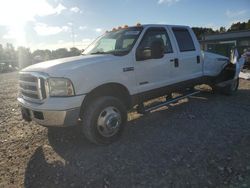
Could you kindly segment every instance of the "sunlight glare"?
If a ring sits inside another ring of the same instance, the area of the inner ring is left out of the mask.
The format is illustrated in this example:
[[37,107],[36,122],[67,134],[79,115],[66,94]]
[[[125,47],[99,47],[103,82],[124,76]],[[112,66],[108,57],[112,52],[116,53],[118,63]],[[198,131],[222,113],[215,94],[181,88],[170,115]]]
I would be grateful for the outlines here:
[[26,43],[25,30],[25,26],[29,21],[34,22],[36,21],[35,17],[38,16],[43,16],[55,14],[59,14],[61,11],[65,9],[65,7],[64,6],[60,4],[56,7],[55,8],[50,5],[46,0],[21,0],[23,1],[17,0],[2,0],[0,8],[0,26],[5,26],[8,30],[8,34],[3,37],[3,38],[8,39],[12,39],[16,40],[19,45],[22,45]]

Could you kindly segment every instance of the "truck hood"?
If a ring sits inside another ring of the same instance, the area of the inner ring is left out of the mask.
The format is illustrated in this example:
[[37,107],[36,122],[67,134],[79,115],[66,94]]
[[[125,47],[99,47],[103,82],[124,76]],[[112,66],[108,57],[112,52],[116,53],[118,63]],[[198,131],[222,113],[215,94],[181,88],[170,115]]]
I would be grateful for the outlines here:
[[49,74],[51,76],[63,76],[71,71],[82,67],[91,64],[99,63],[114,60],[115,56],[108,54],[103,54],[101,55],[84,55],[59,59],[43,62],[32,65],[25,68],[20,71],[23,72],[41,72]]

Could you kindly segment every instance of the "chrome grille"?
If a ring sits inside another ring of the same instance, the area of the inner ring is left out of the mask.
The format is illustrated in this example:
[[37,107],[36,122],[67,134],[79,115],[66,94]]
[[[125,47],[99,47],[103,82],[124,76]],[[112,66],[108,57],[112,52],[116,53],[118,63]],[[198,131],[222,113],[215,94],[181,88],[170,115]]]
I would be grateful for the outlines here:
[[19,76],[19,83],[20,93],[23,98],[29,101],[33,102],[37,102],[39,103],[47,97],[46,92],[45,83],[45,79],[44,75],[37,73],[20,73]]

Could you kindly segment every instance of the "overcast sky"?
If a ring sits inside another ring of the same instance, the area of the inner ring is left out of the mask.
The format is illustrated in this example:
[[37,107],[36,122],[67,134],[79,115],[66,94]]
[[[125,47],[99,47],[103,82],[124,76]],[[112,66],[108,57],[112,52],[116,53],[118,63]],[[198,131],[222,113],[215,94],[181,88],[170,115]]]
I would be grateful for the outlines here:
[[82,50],[89,42],[106,31],[122,25],[134,25],[138,22],[145,24],[151,23],[170,24],[177,24],[217,28],[221,26],[229,27],[232,22],[243,21],[250,19],[250,0],[0,0],[0,44],[4,44],[8,42],[12,43],[16,46],[22,45],[31,48],[31,50],[40,49],[53,49],[61,47],[72,47],[75,40],[75,46]]

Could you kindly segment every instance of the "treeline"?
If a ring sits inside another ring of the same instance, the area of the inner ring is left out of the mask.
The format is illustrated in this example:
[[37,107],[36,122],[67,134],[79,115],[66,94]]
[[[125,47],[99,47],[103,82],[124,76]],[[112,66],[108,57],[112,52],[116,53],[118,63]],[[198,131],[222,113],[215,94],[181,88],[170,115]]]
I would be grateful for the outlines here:
[[22,47],[18,47],[16,50],[13,45],[9,43],[8,43],[4,46],[0,44],[0,72],[4,72],[11,71],[11,69],[14,69],[23,68],[32,64],[33,64],[44,61],[50,60],[67,57],[76,56],[81,54],[80,50],[74,47],[70,48],[70,50],[69,50],[65,48],[61,48],[54,50],[36,50],[32,53],[29,48]]
[[250,20],[247,21],[249,22],[241,22],[233,23],[227,30],[225,27],[221,27],[217,30],[213,30],[212,28],[200,27],[194,27],[192,28],[198,39],[198,40],[202,40],[202,36],[205,34],[215,34],[229,32],[235,31],[248,30],[250,29]]

